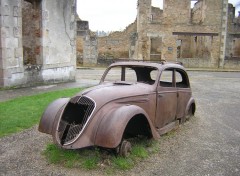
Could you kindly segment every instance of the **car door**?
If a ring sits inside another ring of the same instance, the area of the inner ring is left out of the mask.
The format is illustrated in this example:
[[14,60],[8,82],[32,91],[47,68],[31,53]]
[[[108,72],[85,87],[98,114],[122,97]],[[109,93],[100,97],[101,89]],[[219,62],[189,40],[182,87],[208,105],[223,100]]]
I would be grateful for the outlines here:
[[167,70],[163,70],[160,77],[160,81],[157,90],[157,101],[156,116],[155,123],[156,127],[160,129],[161,128],[170,123],[174,121],[176,117],[177,107],[177,90],[175,86],[175,82],[174,69],[165,69]]
[[175,72],[176,86],[178,94],[177,107],[177,119],[180,119],[184,117],[185,115],[186,105],[187,107],[188,102],[190,99],[192,95],[190,87],[189,80],[187,74],[184,70],[180,69],[175,69]]

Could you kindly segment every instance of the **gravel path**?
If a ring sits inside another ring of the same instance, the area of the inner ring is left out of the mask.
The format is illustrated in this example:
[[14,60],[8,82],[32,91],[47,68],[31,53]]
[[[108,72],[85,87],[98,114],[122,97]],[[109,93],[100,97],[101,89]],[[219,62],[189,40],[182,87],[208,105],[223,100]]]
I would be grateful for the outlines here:
[[[191,72],[191,81],[194,94],[197,101],[197,108],[196,117],[183,125],[172,135],[164,137],[160,139],[160,151],[156,154],[139,163],[132,170],[125,172],[118,172],[114,175],[143,175],[161,175],[165,176],[174,175],[182,176],[189,175],[195,176],[210,175],[223,176],[227,175],[236,176],[240,176],[240,121],[239,117],[240,111],[239,107],[240,101],[240,73],[207,73]],[[36,125],[35,127],[7,137],[0,138],[0,175],[3,176],[7,175],[11,176],[20,175],[51,175],[55,176],[72,175],[104,175],[103,171],[87,171],[79,169],[69,169],[54,165],[49,165],[44,157],[41,153],[45,148],[47,143],[53,141],[49,136],[38,132]]]

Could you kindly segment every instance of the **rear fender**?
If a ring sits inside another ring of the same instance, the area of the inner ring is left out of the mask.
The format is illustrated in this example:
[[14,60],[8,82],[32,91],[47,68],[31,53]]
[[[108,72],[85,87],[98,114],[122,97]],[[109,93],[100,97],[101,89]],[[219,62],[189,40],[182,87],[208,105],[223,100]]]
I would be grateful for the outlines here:
[[134,116],[141,114],[145,116],[148,122],[151,129],[152,135],[155,139],[159,138],[159,135],[152,124],[146,112],[141,108],[135,105],[126,105],[128,106],[123,106],[110,110],[110,112],[105,115],[99,125],[96,133],[95,140],[95,145],[98,146],[108,148],[116,148],[120,143],[122,139],[123,135],[123,134],[128,123]]
[[196,108],[195,101],[193,97],[192,96],[188,102],[187,107],[186,105],[185,115],[185,117],[188,113],[191,106],[192,105],[194,105],[194,109],[193,114],[194,114]]
[[56,129],[57,123],[62,113],[62,112],[68,103],[70,99],[71,98],[61,98],[56,100],[50,104],[48,106],[42,116],[39,125],[38,130],[43,133],[52,134],[54,133],[52,132],[57,130]]

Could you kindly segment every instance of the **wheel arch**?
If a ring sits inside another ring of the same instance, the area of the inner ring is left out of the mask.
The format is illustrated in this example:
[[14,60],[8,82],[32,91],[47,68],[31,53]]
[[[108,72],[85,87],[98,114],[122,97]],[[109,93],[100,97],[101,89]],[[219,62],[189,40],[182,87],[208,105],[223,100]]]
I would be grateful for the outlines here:
[[129,132],[131,128],[136,127],[133,122],[137,122],[140,126],[143,122],[147,123],[146,128],[148,126],[150,131],[153,138],[159,138],[159,135],[153,126],[146,112],[141,108],[135,105],[125,105],[112,110],[106,115],[103,118],[98,127],[95,138],[95,145],[98,146],[108,148],[115,148],[121,143],[122,139],[126,134],[126,130]]
[[186,115],[187,115],[190,109],[191,107],[192,109],[192,113],[194,116],[196,109],[196,104],[194,98],[191,98],[188,103],[186,107],[185,114]]

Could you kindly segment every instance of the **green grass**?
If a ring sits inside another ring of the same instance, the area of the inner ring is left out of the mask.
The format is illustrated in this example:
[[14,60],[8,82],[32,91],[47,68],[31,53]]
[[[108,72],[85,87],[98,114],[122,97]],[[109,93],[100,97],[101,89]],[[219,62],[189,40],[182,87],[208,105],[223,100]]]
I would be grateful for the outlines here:
[[132,157],[124,158],[119,156],[117,157],[113,157],[111,161],[112,161],[114,169],[115,168],[121,170],[127,170],[131,169],[134,165],[134,161]]
[[150,140],[145,138],[135,138],[131,140],[132,145],[132,151],[129,157],[123,158],[125,157],[118,156],[112,152],[104,150],[100,150],[97,148],[90,149],[72,150],[65,150],[58,147],[53,144],[48,144],[43,154],[44,154],[50,164],[57,164],[65,167],[69,167],[80,168],[88,170],[101,169],[107,174],[109,173],[113,173],[117,170],[128,170],[134,167],[138,162],[143,160],[155,153],[159,150],[159,141]]
[[100,157],[98,149],[88,149],[79,151],[75,150],[65,150],[58,147],[54,144],[48,144],[46,149],[45,149],[43,153],[46,157],[49,163],[52,164],[59,164],[69,168],[75,168],[82,167],[88,170],[90,170],[98,167],[97,166],[97,165],[100,160]]
[[42,114],[49,103],[58,98],[64,97],[68,97],[72,96],[81,90],[78,88],[73,88],[75,89],[70,89],[51,92],[36,95],[30,96],[20,97],[9,101],[1,102],[0,103],[0,137],[1,137],[14,133],[18,132],[31,127],[39,122]]

